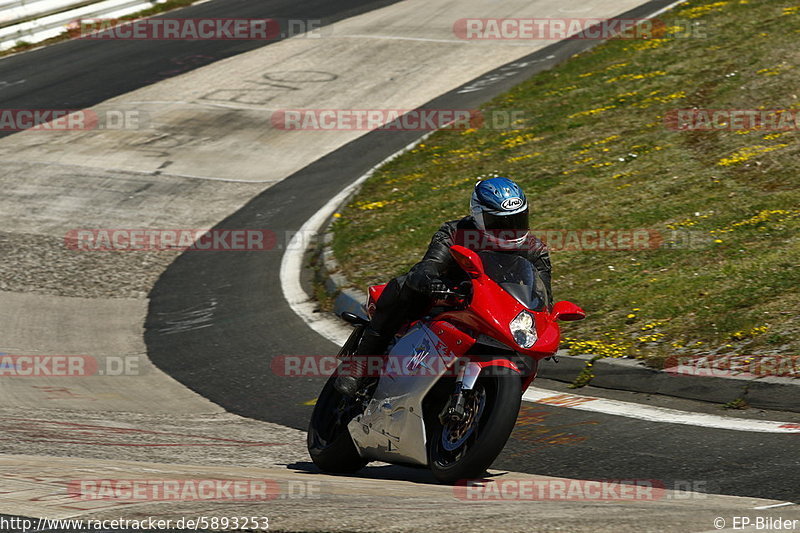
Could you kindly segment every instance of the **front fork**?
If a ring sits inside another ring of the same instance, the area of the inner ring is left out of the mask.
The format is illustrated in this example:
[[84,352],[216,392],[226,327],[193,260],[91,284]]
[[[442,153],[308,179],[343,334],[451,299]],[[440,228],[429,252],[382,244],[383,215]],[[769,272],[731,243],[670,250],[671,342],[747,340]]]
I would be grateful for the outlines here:
[[[472,391],[478,378],[482,371],[489,367],[496,366],[504,366],[511,369],[523,377],[523,373],[515,363],[508,359],[501,358],[482,362],[469,361],[466,365],[462,365],[459,369],[454,390],[439,417],[440,422],[444,425],[448,422],[461,422],[468,416],[465,409],[466,397],[465,391]],[[531,370],[531,374],[525,379],[524,388],[528,386],[534,379],[538,365],[534,359],[534,366]]]
[[456,380],[454,390],[439,417],[439,421],[444,425],[455,422],[456,423],[464,421],[467,415],[465,408],[466,399],[465,395],[465,391],[472,390],[482,369],[480,365],[474,362],[469,362],[465,365],[461,365]]

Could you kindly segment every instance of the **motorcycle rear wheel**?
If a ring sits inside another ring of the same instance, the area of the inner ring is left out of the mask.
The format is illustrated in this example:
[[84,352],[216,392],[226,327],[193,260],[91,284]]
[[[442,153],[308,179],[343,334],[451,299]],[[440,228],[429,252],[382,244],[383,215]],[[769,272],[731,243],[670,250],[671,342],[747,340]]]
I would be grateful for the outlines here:
[[369,462],[360,456],[347,428],[347,424],[360,412],[361,408],[358,401],[340,394],[333,385],[335,374],[327,381],[316,402],[309,425],[307,436],[307,445],[310,456],[315,465],[325,472],[332,473],[353,473],[364,467]]

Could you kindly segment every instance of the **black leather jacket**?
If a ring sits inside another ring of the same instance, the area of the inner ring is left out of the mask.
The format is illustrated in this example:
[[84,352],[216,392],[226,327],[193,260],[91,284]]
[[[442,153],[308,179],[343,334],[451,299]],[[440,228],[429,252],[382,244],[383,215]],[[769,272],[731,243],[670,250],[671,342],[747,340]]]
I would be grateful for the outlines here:
[[[420,262],[413,266],[409,272],[406,281],[411,288],[419,292],[426,292],[431,280],[438,278],[454,278],[464,274],[452,257],[449,250],[453,244],[460,244],[472,248],[469,244],[470,239],[463,239],[462,235],[478,232],[474,220],[470,215],[459,220],[444,223],[433,236],[428,249]],[[527,243],[518,250],[510,251],[504,253],[511,253],[525,257],[534,265],[546,287],[548,298],[552,306],[551,272],[551,264],[548,250],[545,244],[537,238],[530,235]]]

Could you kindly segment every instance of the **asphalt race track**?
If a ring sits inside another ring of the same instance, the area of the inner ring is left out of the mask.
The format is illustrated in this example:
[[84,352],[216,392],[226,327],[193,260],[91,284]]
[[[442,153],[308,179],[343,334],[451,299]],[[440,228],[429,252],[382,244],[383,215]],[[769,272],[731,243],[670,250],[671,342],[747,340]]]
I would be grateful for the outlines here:
[[[740,515],[775,504],[786,519],[797,515],[799,451],[797,434],[709,428],[525,402],[515,431],[492,471],[501,478],[652,479],[679,493],[653,503],[537,502],[462,505],[426,471],[374,463],[355,476],[322,476],[306,456],[304,434],[322,379],[282,377],[269,366],[278,355],[333,355],[339,348],[297,316],[284,298],[279,274],[288,238],[344,188],[388,156],[417,140],[423,132],[288,132],[266,127],[268,111],[297,108],[474,109],[529,77],[593,45],[592,41],[517,43],[463,43],[452,39],[452,21],[462,16],[647,17],[675,1],[595,0],[572,6],[555,0],[372,1],[211,0],[161,16],[319,20],[332,30],[324,39],[287,38],[274,41],[70,41],[0,59],[0,107],[8,109],[143,109],[152,119],[148,129],[123,131],[84,131],[46,137],[38,132],[0,132],[0,209],[7,217],[0,231],[0,248],[20,264],[5,264],[0,283],[0,353],[87,354],[106,366],[108,359],[132,357],[139,365],[137,375],[7,379],[0,388],[0,517],[172,517],[207,514],[269,514],[274,530],[429,531],[432,527],[477,531],[489,526],[505,530],[622,531],[711,531],[713,517]],[[323,498],[261,503],[158,502],[85,505],[64,495],[64,484],[73,479],[114,477],[269,478],[283,485],[320,481]],[[86,227],[266,229],[279,236],[275,250],[256,252],[185,252],[181,254],[77,254],[63,249],[65,231]],[[580,393],[738,420],[769,420],[800,424],[800,414],[758,411],[730,413],[711,403],[588,388]],[[539,388],[573,394],[563,383],[540,381]],[[301,273],[307,292],[311,271]]]

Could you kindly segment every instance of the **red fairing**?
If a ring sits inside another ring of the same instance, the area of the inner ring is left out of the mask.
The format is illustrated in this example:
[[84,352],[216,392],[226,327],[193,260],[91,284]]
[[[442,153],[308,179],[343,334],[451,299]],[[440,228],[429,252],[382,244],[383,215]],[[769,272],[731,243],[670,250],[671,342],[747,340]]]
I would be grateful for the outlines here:
[[[485,274],[482,258],[475,251],[456,245],[450,248],[454,258],[470,277],[472,286],[472,297],[469,305],[462,309],[451,309],[440,314],[428,325],[441,340],[440,344],[445,345],[457,356],[464,355],[476,342],[480,333],[500,342],[514,351],[537,360],[551,356],[558,351],[560,340],[560,329],[557,319],[561,313],[561,320],[579,320],[585,316],[583,310],[570,302],[560,302],[554,306],[553,312],[529,310]],[[510,330],[510,323],[525,309],[534,316],[537,339],[533,346],[527,349],[523,348],[516,343]],[[371,317],[374,313],[376,303],[386,285],[369,286],[368,312]],[[519,371],[509,360],[504,363],[486,363],[487,366],[502,365]]]
[[376,304],[387,284],[383,284],[381,285],[376,285],[368,287],[368,293],[367,312],[370,318],[373,316],[376,308]]
[[475,363],[482,369],[488,367],[496,366],[500,366],[508,368],[513,370],[518,373],[522,373],[518,368],[512,361],[502,358],[485,361],[472,361]]
[[[538,358],[546,357],[551,355],[557,351],[560,343],[560,328],[557,322],[553,320],[550,314],[542,312],[540,313],[534,313],[537,329],[538,340],[533,346],[531,351],[539,352],[535,354],[531,354]],[[528,351],[523,352],[528,354]]]
[[438,352],[449,352],[458,357],[462,356],[475,344],[475,339],[448,322],[440,320],[437,320],[427,324],[431,331],[440,339],[438,344],[435,347]]
[[469,306],[463,310],[444,312],[439,318],[459,323],[502,342],[516,351],[538,359],[550,356],[557,351],[560,340],[560,328],[547,312],[530,312],[534,315],[538,340],[530,349],[523,349],[516,344],[509,329],[509,324],[525,307],[485,275],[472,280],[474,295]]
[[537,335],[537,341],[530,349],[524,349],[516,344],[510,331],[510,322],[522,311],[526,308],[485,274],[479,258],[475,258],[475,253],[454,245],[457,253],[453,254],[474,271],[472,275],[473,297],[468,307],[462,310],[447,311],[437,318],[451,321],[500,341],[515,351],[537,359],[541,359],[553,355],[558,349],[560,341],[560,327],[549,312],[528,311],[534,316]]

